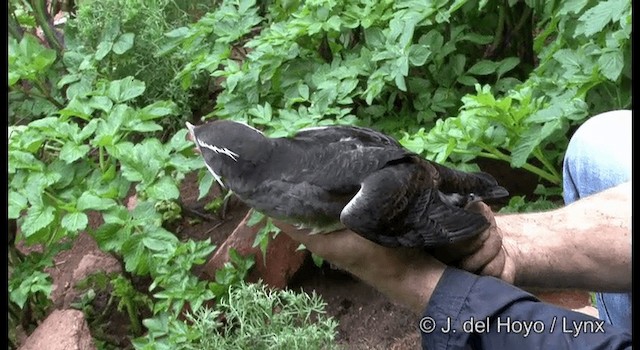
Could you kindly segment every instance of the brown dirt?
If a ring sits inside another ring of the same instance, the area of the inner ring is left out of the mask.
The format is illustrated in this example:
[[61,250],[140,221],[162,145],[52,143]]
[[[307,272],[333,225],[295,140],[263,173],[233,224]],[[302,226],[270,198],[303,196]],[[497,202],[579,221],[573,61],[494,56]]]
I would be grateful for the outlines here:
[[[404,308],[389,301],[386,297],[367,285],[344,272],[333,269],[327,264],[320,268],[316,267],[309,259],[288,285],[292,289],[318,293],[325,300],[327,313],[339,322],[337,342],[349,349],[420,349],[420,340],[416,322],[419,317]],[[207,220],[184,212],[183,218],[172,227],[180,238],[209,239],[215,244],[222,242],[244,217],[248,208],[233,197],[229,202],[224,219],[218,216],[209,214]],[[76,296],[69,287],[73,282],[73,274],[83,256],[100,252],[95,242],[87,234],[79,236],[72,249],[64,252],[57,257],[55,267],[50,270],[56,286],[53,294],[56,308],[68,307]],[[201,200],[197,200],[198,191],[196,174],[190,174],[183,182],[181,193],[181,200],[186,208],[196,212],[205,213],[204,206],[219,193],[215,184],[211,193]],[[124,346],[127,342],[127,316],[112,309],[114,316],[109,318],[110,325],[105,329],[112,341]],[[512,181],[511,184],[519,184],[516,193],[531,192],[531,188],[526,181]],[[94,225],[100,224],[94,215],[91,220]],[[570,299],[584,299],[584,294],[581,294]]]

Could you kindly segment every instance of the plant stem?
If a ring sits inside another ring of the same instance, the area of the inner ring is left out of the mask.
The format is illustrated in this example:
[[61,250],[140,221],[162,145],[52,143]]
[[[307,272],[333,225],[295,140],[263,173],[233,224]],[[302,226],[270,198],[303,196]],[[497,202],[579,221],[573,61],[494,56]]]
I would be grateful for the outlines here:
[[66,203],[57,198],[52,194],[48,191],[45,190],[43,193],[44,194],[55,202],[55,204],[62,208],[68,208],[69,205]]
[[60,152],[61,149],[58,147],[53,146],[48,144],[45,144],[44,147],[45,149]]
[[125,303],[127,310],[131,323],[132,330],[135,335],[139,335],[142,334],[142,330],[138,316],[134,307],[133,303],[128,297]]
[[24,32],[23,28],[20,26],[18,21],[12,8],[11,7],[11,1],[9,1],[8,22],[8,27],[10,35],[19,41],[23,38]]
[[100,169],[102,173],[105,173],[104,155],[103,147],[101,145],[99,148],[99,159]]
[[[528,163],[524,163],[521,167],[526,170],[533,173],[554,184],[555,185],[560,185],[560,176],[556,174],[549,172]],[[493,159],[498,159],[506,161],[511,163],[511,157],[501,152],[496,148],[492,146],[488,145],[483,145],[483,147],[497,158]]]
[[57,56],[60,57],[63,50],[63,46],[57,37],[53,25],[53,21],[51,21],[51,16],[46,9],[46,0],[31,0],[30,2],[32,7],[34,11],[34,16],[38,24],[42,30],[47,41],[52,48],[56,50],[58,54]]
[[525,5],[524,13],[523,14],[520,18],[520,19],[512,31],[512,32],[517,33],[522,29],[522,27],[530,17],[532,9],[529,6]]
[[561,179],[562,176],[545,156],[539,147],[536,147],[533,152],[534,156],[539,160],[548,171],[556,177],[556,178]]
[[38,79],[32,80],[35,84],[35,86],[45,98],[53,104],[59,109],[63,109],[64,107],[65,106],[60,103],[51,95],[49,91],[45,86],[43,82]]

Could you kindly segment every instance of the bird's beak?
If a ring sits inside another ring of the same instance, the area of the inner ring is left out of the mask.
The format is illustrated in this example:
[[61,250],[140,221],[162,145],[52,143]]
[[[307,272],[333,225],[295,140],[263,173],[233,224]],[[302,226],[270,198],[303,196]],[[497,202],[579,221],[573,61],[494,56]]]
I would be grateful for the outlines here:
[[196,147],[194,147],[194,151],[197,153],[201,153],[201,152],[196,142],[194,133],[195,127],[194,125],[188,122],[186,122],[186,126],[189,132],[187,135],[187,139],[188,139],[193,142],[196,143]]
[[190,140],[195,142],[194,132],[195,126],[192,124],[188,122],[186,122],[186,126],[189,132],[188,136],[186,137]]

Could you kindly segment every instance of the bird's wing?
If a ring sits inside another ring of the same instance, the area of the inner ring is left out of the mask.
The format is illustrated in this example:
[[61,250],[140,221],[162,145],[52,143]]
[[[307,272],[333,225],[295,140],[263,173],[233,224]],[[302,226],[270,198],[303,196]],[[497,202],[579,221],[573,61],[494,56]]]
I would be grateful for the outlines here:
[[282,180],[292,183],[306,182],[332,193],[347,194],[355,195],[365,177],[381,169],[390,163],[406,161],[414,155],[402,148],[396,147],[364,146],[356,141],[338,142],[328,143],[318,142],[312,147],[307,147],[305,152],[300,152],[295,160],[288,156],[273,162],[270,166],[277,168],[295,167],[295,171],[282,172]]
[[375,130],[368,128],[353,126],[329,126],[325,127],[316,127],[300,130],[292,137],[295,139],[305,139],[310,138],[322,143],[343,142],[351,140],[356,140],[361,144],[365,146],[394,147],[402,147],[397,140],[389,136]]
[[271,217],[295,224],[301,224],[312,227],[324,227],[334,225],[339,222],[339,216],[342,209],[352,196],[332,193],[316,185],[305,182],[290,182],[277,179],[273,179],[260,184],[254,190],[249,198],[241,198],[245,203]]
[[433,188],[433,177],[437,176],[435,169],[412,163],[403,163],[384,168],[370,175],[362,182],[360,190],[341,212],[340,219],[347,228],[378,244],[391,247],[403,246],[408,247],[431,247],[449,243],[480,233],[490,225],[482,215],[446,204],[441,199],[437,188]]
[[453,193],[468,194],[473,193],[478,196],[483,200],[499,198],[508,196],[509,192],[503,187],[499,185],[493,176],[485,172],[480,172],[468,173],[449,168],[437,163],[425,160],[429,164],[436,169],[439,175],[438,184],[439,189],[445,193]]

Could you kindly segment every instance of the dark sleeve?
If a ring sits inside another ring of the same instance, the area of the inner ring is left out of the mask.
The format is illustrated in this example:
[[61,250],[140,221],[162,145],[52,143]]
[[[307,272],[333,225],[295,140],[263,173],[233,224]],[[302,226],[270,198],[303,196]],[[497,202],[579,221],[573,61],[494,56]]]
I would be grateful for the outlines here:
[[626,331],[607,324],[597,318],[542,302],[532,295],[520,289],[493,277],[479,276],[448,266],[439,282],[419,323],[423,349],[520,349],[631,349],[631,335]]

